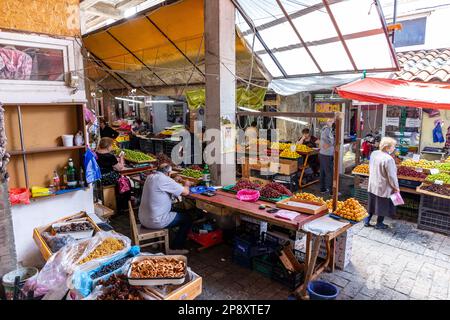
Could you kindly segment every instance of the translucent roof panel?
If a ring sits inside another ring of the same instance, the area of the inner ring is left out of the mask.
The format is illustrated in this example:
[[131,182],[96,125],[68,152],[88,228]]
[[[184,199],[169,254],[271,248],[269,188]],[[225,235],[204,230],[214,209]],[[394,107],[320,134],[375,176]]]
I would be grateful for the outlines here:
[[388,71],[398,70],[398,65],[392,45],[388,39],[383,17],[376,1],[370,0],[236,0],[239,13],[236,19],[236,24],[250,46],[257,32],[259,40],[255,41],[254,50],[262,60],[270,61],[271,67],[267,67],[272,76],[276,78],[293,78],[297,77],[349,73]]
[[274,77],[282,77],[283,75],[280,70],[269,55],[270,54],[262,54],[258,56],[260,57],[264,65],[270,74]]

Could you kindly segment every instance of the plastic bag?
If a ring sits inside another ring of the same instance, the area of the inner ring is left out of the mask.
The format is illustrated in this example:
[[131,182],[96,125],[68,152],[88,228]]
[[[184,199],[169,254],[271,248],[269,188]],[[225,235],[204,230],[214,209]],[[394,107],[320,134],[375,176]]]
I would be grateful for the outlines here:
[[[71,275],[76,271],[81,269],[86,270],[94,269],[109,260],[127,252],[130,248],[131,240],[124,236],[113,231],[107,232],[100,231],[94,237],[73,242],[68,244],[61,248],[58,252],[51,256],[35,280],[27,281],[24,286],[25,294],[33,289],[35,297],[45,295],[43,300],[59,300],[63,298],[69,290],[68,281]],[[113,238],[123,241],[124,248],[107,256],[97,258],[89,261],[83,264],[78,264],[107,238]]]
[[26,188],[11,188],[9,191],[9,198],[10,202],[12,205],[23,204],[30,204],[30,193],[28,189]]
[[50,247],[51,251],[54,253],[58,251],[67,244],[72,243],[76,241],[71,235],[67,235],[61,234],[52,235],[48,232],[45,232],[41,234],[44,238],[46,242]]
[[118,178],[119,193],[121,193],[122,194],[131,190],[131,184],[129,180],[126,176],[120,176],[119,180]]
[[395,206],[404,205],[404,201],[400,193],[401,192],[396,192],[390,196],[390,198]]
[[434,129],[433,130],[433,142],[436,143],[441,143],[445,142],[442,131],[441,121],[437,121]]
[[86,180],[87,183],[92,183],[102,178],[100,167],[98,166],[95,155],[92,151],[88,148],[85,154],[84,159],[84,164]]

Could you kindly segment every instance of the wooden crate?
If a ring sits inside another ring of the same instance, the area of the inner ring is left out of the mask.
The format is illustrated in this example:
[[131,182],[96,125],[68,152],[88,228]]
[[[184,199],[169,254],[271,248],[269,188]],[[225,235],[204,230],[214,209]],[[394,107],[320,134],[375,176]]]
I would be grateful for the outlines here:
[[112,209],[114,211],[116,211],[117,207],[116,194],[116,187],[113,185],[109,186],[105,186],[101,189],[103,189],[103,201],[105,206]]
[[190,273],[193,277],[193,279],[187,283],[177,288],[166,295],[163,294],[154,288],[148,287],[144,289],[145,293],[149,293],[152,296],[158,299],[163,300],[193,300],[197,297],[202,293],[202,277],[191,271]]
[[[324,212],[324,211],[328,211],[327,205],[326,204],[322,204],[315,202],[309,201],[290,198],[287,198],[276,203],[276,206],[283,209],[299,212],[301,213],[312,214],[312,215]],[[293,202],[306,205],[304,207],[302,206],[297,206],[288,204],[288,202]],[[310,207],[313,206],[315,207]]]
[[33,233],[33,238],[41,253],[44,259],[47,260],[53,255],[53,253],[48,245],[44,239],[42,235],[43,232],[50,231],[52,224],[57,223],[65,222],[71,220],[82,218],[86,218],[94,227],[94,231],[97,232],[102,231],[93,220],[88,216],[86,212],[81,212],[76,214],[62,218],[56,221],[50,223],[46,225],[34,228]]
[[96,215],[103,219],[107,219],[111,217],[111,216],[115,214],[114,210],[103,205],[99,203],[94,203],[94,207],[95,213]]
[[296,173],[298,170],[298,162],[297,160],[279,159],[279,163],[273,164],[272,163],[271,169],[273,165],[274,166],[278,167],[277,171],[279,174],[286,175],[290,175]]

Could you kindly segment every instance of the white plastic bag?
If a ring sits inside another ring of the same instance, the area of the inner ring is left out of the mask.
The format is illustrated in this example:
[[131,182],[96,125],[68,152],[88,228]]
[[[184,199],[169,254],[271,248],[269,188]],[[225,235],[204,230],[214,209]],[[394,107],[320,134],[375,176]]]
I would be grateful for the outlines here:
[[404,201],[400,193],[401,192],[396,192],[390,196],[390,198],[395,206],[403,205],[404,203]]

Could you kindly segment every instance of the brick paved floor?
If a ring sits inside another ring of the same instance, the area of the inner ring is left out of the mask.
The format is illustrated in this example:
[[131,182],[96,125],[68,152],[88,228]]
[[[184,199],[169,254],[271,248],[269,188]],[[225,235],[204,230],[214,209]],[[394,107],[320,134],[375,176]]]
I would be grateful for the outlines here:
[[[328,273],[323,274],[320,278],[333,283],[341,289],[338,299],[344,300],[353,299],[378,299],[382,300],[403,299],[450,299],[450,237],[417,229],[413,223],[397,220],[386,219],[387,223],[391,224],[392,228],[384,231],[364,227],[360,224],[355,226],[355,234],[353,240],[353,250],[351,262],[344,271],[338,270],[332,274]],[[203,277],[203,292],[199,299],[287,299],[290,293],[289,289],[257,272],[236,265],[231,262],[231,248],[227,245],[222,245],[200,252],[192,252],[188,258],[190,267],[196,272]],[[120,216],[111,221],[118,232],[129,235],[128,220],[126,216]]]

